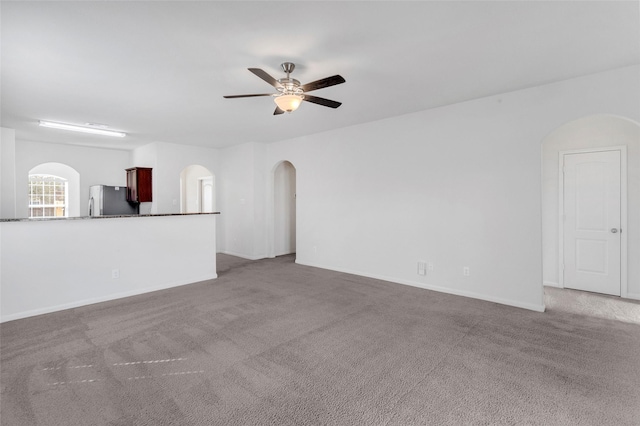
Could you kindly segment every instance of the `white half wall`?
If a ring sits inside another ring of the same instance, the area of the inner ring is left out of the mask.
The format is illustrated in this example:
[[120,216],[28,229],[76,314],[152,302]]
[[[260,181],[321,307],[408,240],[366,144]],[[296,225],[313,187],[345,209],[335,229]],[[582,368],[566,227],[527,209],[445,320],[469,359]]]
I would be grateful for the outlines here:
[[[281,142],[268,144],[268,168],[288,159],[297,167],[297,259],[299,263],[383,279],[543,311],[541,213],[541,142],[552,130],[569,121],[592,114],[616,114],[637,120],[640,116],[640,67],[635,66],[561,82]],[[424,276],[417,274],[417,261],[426,261],[435,267]],[[469,268],[469,276],[462,275],[464,266]]]
[[[12,320],[196,282],[216,278],[215,215],[191,215],[123,218],[96,218],[9,222],[0,222],[0,253],[1,321]],[[112,278],[115,269],[119,278]]]

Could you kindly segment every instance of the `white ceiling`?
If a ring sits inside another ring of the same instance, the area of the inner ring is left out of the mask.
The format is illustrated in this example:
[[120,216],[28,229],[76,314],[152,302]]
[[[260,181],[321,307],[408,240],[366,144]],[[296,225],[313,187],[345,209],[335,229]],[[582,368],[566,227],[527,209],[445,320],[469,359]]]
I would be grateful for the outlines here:
[[[130,149],[155,141],[218,147],[248,142],[270,142],[333,129],[640,63],[640,13],[637,1],[582,1],[548,2],[537,1],[311,2],[1,2],[1,126],[16,129],[16,139]],[[247,70],[248,66],[262,68],[276,78],[285,76],[278,65],[286,60],[297,64],[292,76],[304,83],[336,74],[342,75],[347,83],[316,91],[315,95],[344,102],[335,110],[306,102],[293,114],[273,116],[274,104],[271,98],[222,99],[224,94],[269,93],[274,89]],[[36,126],[39,118],[76,124],[99,123],[130,134],[123,139],[83,135]]]

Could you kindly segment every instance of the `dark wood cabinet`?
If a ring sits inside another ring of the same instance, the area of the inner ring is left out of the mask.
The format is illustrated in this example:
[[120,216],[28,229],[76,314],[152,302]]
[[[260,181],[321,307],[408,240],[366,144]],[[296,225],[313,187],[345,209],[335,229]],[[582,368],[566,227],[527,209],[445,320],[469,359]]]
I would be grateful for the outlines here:
[[133,168],[126,169],[127,177],[127,201],[140,203],[141,202],[152,202],[152,168],[135,167]]

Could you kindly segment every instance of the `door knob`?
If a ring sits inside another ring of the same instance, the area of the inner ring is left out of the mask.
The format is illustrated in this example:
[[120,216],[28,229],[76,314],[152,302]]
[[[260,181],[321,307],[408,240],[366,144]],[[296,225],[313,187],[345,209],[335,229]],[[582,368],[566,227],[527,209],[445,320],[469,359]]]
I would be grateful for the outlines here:
[[611,231],[611,233],[617,233],[618,231],[618,229],[616,228],[612,228]]

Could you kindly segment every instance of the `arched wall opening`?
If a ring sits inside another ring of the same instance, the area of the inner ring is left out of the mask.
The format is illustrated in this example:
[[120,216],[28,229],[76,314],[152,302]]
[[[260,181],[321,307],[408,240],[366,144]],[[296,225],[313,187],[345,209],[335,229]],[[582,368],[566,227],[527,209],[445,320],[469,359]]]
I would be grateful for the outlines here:
[[296,168],[290,161],[282,161],[274,166],[271,173],[272,191],[272,220],[270,221],[272,225],[272,236],[270,246],[270,257],[296,253]]
[[40,164],[32,168],[29,172],[29,176],[34,175],[50,175],[59,177],[67,181],[67,207],[68,211],[66,215],[68,217],[76,217],[80,216],[80,174],[73,168],[63,163],[51,162]]
[[640,262],[636,262],[640,257],[640,124],[627,118],[611,115],[601,114],[581,118],[562,125],[546,136],[542,142],[542,231],[543,285],[560,287],[562,260],[562,238],[560,234],[561,186],[561,153],[568,151],[593,150],[617,147],[625,147],[626,155],[626,210],[622,214],[627,218],[627,229],[622,229],[626,242],[626,252],[628,261],[622,263],[622,297],[640,299]]
[[190,165],[183,169],[180,174],[180,213],[193,213],[214,212],[216,207],[215,175],[209,170],[201,165]]

